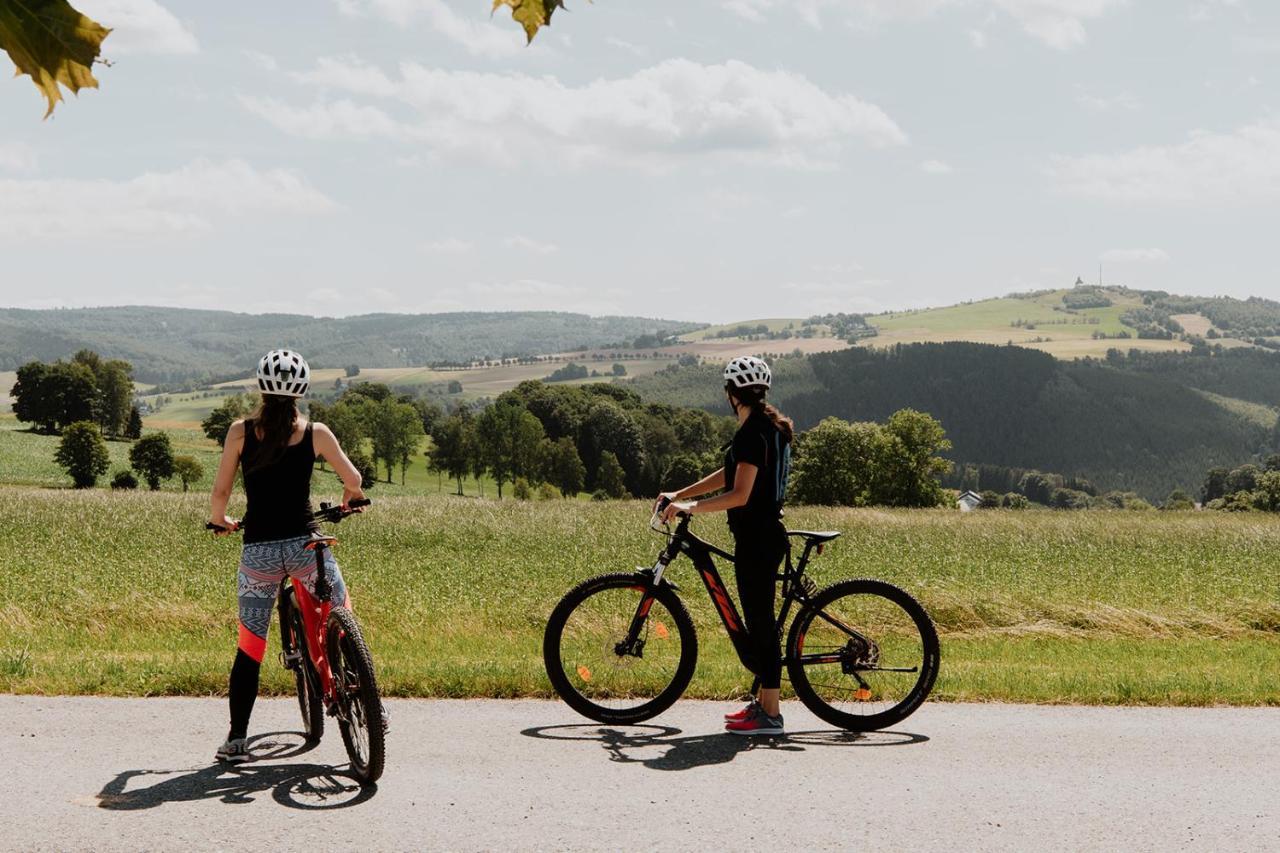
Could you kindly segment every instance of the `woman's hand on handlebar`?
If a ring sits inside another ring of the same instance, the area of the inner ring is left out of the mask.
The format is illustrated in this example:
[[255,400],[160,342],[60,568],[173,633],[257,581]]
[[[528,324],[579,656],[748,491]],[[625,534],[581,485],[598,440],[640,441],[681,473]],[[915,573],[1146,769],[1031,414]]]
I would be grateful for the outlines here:
[[362,501],[366,500],[363,490],[359,488],[344,487],[344,492],[341,505],[344,512],[363,512],[362,508],[351,506],[352,501]]
[[215,535],[222,536],[228,535],[239,530],[239,521],[230,518],[224,515],[220,520],[216,518],[210,520],[207,525],[207,529],[214,531]]
[[662,523],[669,523],[678,516],[687,515],[692,515],[694,508],[698,502],[694,501],[688,501],[684,502],[674,501],[669,501],[660,513]]

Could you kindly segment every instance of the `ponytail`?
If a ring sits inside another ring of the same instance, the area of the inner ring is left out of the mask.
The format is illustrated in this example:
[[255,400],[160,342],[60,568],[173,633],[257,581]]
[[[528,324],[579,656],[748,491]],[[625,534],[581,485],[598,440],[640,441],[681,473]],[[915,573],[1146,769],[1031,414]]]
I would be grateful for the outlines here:
[[259,405],[251,416],[252,427],[258,440],[251,458],[245,459],[247,472],[252,472],[272,464],[282,457],[292,436],[299,415],[295,397],[263,393]]
[[794,422],[774,406],[766,401],[767,389],[759,386],[750,386],[743,388],[736,387],[731,383],[726,383],[726,389],[734,405],[735,411],[739,405],[745,405],[767,417],[788,443],[792,442],[794,437]]

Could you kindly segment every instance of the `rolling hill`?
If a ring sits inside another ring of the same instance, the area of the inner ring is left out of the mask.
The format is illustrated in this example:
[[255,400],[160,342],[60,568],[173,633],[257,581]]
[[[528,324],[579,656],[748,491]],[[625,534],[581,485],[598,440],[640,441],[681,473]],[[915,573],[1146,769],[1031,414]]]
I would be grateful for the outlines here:
[[153,383],[226,379],[244,375],[265,350],[290,346],[306,353],[313,366],[339,368],[352,363],[365,367],[421,367],[444,362],[463,363],[630,344],[636,338],[657,333],[677,334],[695,329],[699,324],[630,317],[601,317],[555,312],[459,313],[422,315],[374,314],[339,319],[277,314],[252,315],[229,312],[150,307],[33,310],[0,309],[0,371],[10,371],[28,361],[64,358],[85,347],[108,357],[129,360],[134,366],[137,380]]
[[[942,422],[955,446],[949,457],[956,462],[1033,468],[1086,478],[1103,489],[1133,490],[1152,500],[1163,499],[1173,487],[1197,488],[1209,466],[1235,466],[1277,450],[1276,406],[1280,406],[1280,355],[1258,350],[1238,351],[1203,348],[1187,353],[1117,355],[1107,360],[1063,361],[1024,347],[952,342],[896,345],[888,348],[856,348],[805,357],[788,357],[775,362],[775,400],[804,430],[830,415],[850,420],[881,420],[902,407],[929,412]],[[629,384],[647,400],[725,411],[717,364],[673,366]],[[1275,378],[1250,384],[1249,376]]]

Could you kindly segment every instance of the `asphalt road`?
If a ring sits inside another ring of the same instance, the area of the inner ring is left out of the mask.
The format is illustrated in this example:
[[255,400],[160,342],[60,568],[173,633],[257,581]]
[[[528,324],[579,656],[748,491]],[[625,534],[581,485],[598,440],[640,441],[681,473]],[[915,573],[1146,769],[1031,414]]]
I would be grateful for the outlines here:
[[254,719],[256,761],[236,770],[221,769],[210,759],[225,730],[223,700],[0,697],[0,741],[7,772],[0,784],[0,848],[55,850],[277,849],[282,850],[730,849],[987,850],[1280,850],[1280,709],[1121,709],[929,704],[895,732],[856,736],[830,730],[797,705],[785,706],[789,737],[772,743],[721,734],[718,704],[683,702],[649,726],[612,728],[586,722],[558,703],[531,701],[394,701],[386,774],[376,789],[361,789],[341,772],[346,759],[335,730],[314,750],[302,746],[293,701],[260,701]]

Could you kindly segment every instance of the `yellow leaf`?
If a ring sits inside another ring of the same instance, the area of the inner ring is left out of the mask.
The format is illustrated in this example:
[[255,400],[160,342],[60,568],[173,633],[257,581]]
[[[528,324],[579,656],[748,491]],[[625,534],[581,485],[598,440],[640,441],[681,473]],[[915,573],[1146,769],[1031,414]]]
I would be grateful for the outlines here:
[[45,118],[52,113],[57,102],[63,100],[59,84],[76,94],[83,87],[96,88],[98,84],[91,71],[91,66],[98,58],[103,40],[111,31],[77,11],[65,0],[0,0],[0,48],[6,52],[17,68],[17,74],[28,74],[49,103]]
[[493,12],[503,5],[511,8],[513,19],[523,27],[526,33],[527,42],[531,42],[541,26],[549,26],[551,17],[556,9],[564,7],[564,0],[493,0]]

